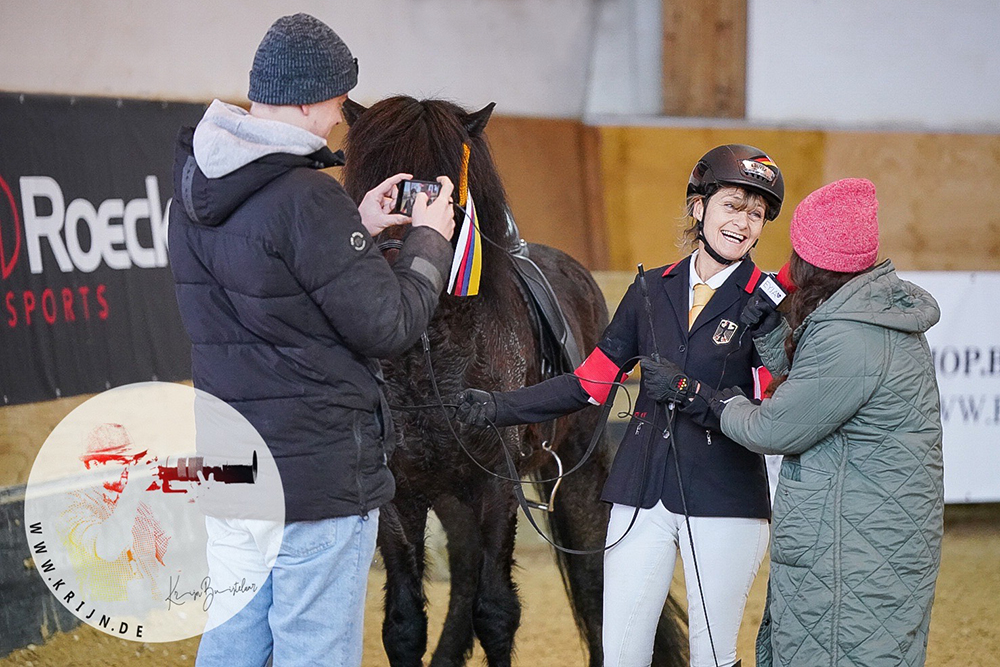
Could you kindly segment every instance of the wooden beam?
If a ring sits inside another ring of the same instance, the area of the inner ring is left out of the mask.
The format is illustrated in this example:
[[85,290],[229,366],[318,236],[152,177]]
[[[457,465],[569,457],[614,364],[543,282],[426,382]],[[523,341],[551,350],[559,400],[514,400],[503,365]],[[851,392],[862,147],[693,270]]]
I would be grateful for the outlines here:
[[589,249],[587,267],[591,270],[607,270],[610,265],[609,249],[605,217],[604,184],[601,157],[601,128],[581,124],[578,129],[581,142],[582,188],[582,200],[585,204],[586,226],[586,237]]
[[747,0],[663,0],[663,87],[664,111],[665,115],[682,116],[740,118],[745,117],[746,105],[747,11]]

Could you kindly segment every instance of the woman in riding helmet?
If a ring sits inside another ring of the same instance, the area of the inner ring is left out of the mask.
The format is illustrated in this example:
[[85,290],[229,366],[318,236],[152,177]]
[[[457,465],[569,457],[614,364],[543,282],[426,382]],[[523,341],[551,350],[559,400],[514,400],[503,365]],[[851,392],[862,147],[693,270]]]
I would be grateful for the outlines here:
[[792,215],[790,277],[796,288],[787,307],[787,324],[756,342],[777,375],[772,394],[757,405],[730,387],[719,391],[698,388],[697,377],[674,377],[695,390],[679,397],[681,406],[707,404],[720,418],[722,431],[751,451],[784,456],[776,492],[767,605],[757,642],[757,667],[807,665],[924,666],[932,605],[941,554],[943,523],[943,471],[940,405],[932,355],[924,333],[940,319],[939,305],[927,291],[898,277],[890,260],[878,263],[879,244],[878,203],[873,182],[850,177],[826,185],[804,199]]
[[630,286],[596,348],[576,371],[512,392],[463,391],[456,417],[469,424],[505,426],[551,420],[589,405],[604,403],[619,369],[629,372],[640,357],[652,358],[643,361],[643,379],[630,423],[618,450],[601,498],[612,504],[608,530],[604,577],[604,665],[650,665],[657,623],[669,592],[677,551],[681,554],[688,598],[691,662],[694,667],[726,667],[737,664],[736,642],[747,596],[768,543],[770,502],[763,457],[738,445],[722,433],[710,408],[681,413],[667,408],[660,402],[677,367],[718,387],[737,386],[753,397],[768,381],[752,340],[780,323],[780,315],[766,309],[754,293],[763,275],[748,257],[766,222],[778,216],[784,193],[783,175],[773,161],[758,148],[736,144],[716,147],[701,158],[692,170],[687,189],[688,239],[695,252],[681,260],[647,272]]

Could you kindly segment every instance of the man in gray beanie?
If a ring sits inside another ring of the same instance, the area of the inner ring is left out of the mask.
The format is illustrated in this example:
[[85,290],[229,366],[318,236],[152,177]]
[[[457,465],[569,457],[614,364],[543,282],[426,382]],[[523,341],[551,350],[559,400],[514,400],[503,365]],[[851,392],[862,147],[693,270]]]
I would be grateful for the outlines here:
[[[411,218],[388,213],[395,184],[410,175],[398,174],[378,185],[357,207],[337,181],[318,169],[338,164],[325,139],[342,117],[341,107],[357,80],[357,61],[335,32],[315,17],[299,14],[277,19],[259,45],[250,74],[250,111],[214,100],[198,127],[182,129],[178,142],[169,230],[169,251],[180,312],[192,342],[192,368],[195,387],[221,398],[243,415],[260,433],[278,468],[283,486],[284,522],[267,521],[271,508],[244,507],[238,518],[206,516],[211,584],[217,591],[239,586],[241,573],[253,572],[264,585],[232,618],[212,618],[199,646],[197,665],[263,665],[271,654],[275,665],[360,665],[367,574],[375,548],[379,507],[393,498],[395,483],[386,463],[394,441],[391,417],[382,393],[378,360],[411,348],[429,323],[450,268],[454,222],[450,200],[453,184],[444,176],[439,197],[432,203],[419,194]],[[389,267],[371,237],[389,225],[413,223],[397,261]]]

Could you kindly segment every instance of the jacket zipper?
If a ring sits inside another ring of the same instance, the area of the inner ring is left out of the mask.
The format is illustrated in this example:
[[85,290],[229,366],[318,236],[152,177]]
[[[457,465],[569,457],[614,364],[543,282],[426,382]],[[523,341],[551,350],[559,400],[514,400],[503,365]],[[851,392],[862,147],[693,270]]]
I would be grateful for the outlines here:
[[842,584],[841,580],[842,558],[842,519],[841,508],[846,471],[847,453],[847,444],[846,437],[842,434],[838,434],[841,448],[841,457],[839,465],[834,507],[834,568],[834,590],[831,659],[830,666],[834,667],[838,664],[839,656],[839,626],[842,601]]
[[712,445],[712,441],[711,432],[709,429],[706,429],[706,433],[707,445]]

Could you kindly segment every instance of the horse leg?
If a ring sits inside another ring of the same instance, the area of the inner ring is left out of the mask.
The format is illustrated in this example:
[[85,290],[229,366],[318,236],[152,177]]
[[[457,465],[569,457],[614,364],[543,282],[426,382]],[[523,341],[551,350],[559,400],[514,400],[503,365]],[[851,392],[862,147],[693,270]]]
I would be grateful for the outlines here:
[[427,626],[426,603],[423,587],[424,555],[424,536],[428,506],[404,492],[397,494],[396,500],[383,507],[380,517],[379,546],[386,570],[385,599],[385,614],[382,631],[383,646],[392,667],[421,667],[427,643]]
[[443,496],[435,501],[434,510],[446,531],[450,578],[450,594],[448,611],[440,637],[431,662],[431,667],[457,667],[465,665],[472,652],[474,643],[473,611],[476,591],[479,583],[479,574],[483,559],[482,541],[476,516],[470,507],[451,496]]
[[484,484],[477,501],[477,517],[482,537],[483,555],[482,564],[479,570],[479,583],[473,607],[473,621],[475,632],[486,654],[489,667],[510,667],[515,634],[520,622],[521,606],[512,577],[514,538],[516,530],[517,505],[510,483],[491,480]]
[[[604,449],[599,446],[590,460],[574,473],[564,478],[554,499],[553,511],[546,514],[553,541],[562,546],[577,550],[600,550],[604,544],[610,507],[600,500],[600,494],[608,474]],[[603,554],[571,555],[556,551],[557,563],[570,599],[575,622],[588,648],[591,667],[598,667],[603,664],[602,632],[603,606]],[[575,424],[558,445],[558,450],[567,469],[576,464],[584,453],[590,438],[587,431]],[[557,473],[555,464],[545,466],[537,475],[544,479],[551,479]],[[537,485],[543,490],[543,501],[547,500],[554,483],[548,482]],[[566,421],[559,425],[565,429]]]

